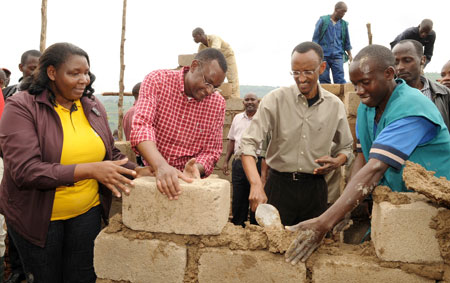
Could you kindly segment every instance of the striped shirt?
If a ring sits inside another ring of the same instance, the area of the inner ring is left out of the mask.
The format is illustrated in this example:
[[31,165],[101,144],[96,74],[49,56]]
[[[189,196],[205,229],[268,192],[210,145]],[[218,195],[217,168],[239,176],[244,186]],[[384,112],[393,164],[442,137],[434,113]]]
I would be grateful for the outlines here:
[[218,160],[222,151],[222,136],[225,111],[225,99],[217,92],[207,96],[201,101],[188,97],[184,91],[184,76],[189,70],[189,66],[179,70],[157,70],[148,74],[142,83],[132,123],[130,139],[133,149],[137,152],[136,146],[143,141],[153,141],[162,155],[170,165],[182,171],[185,165],[190,159],[195,157],[197,162],[203,165],[206,177],[213,171],[214,165]]

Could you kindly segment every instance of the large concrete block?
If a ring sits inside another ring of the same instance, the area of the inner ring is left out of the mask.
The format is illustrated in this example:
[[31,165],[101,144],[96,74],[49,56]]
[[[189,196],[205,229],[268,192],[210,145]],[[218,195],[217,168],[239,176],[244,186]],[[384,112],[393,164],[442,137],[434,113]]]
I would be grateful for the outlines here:
[[129,141],[116,141],[115,143],[115,147],[120,150],[122,154],[126,155],[128,157],[129,161],[137,163],[136,162],[136,155],[132,149],[131,150],[131,145]]
[[347,113],[348,115],[357,116],[357,110],[359,106],[360,102],[360,99],[356,92],[352,91],[347,93],[348,99]]
[[379,203],[374,203],[372,214],[372,231],[371,235],[375,248],[377,256],[381,259],[387,261],[397,261],[411,263],[439,263],[443,261],[440,253],[438,241],[435,237],[436,235],[436,230],[430,228],[431,219],[436,216],[438,211],[436,207],[424,201],[414,201],[408,204],[394,204],[384,201]]
[[221,89],[220,94],[226,99],[228,99],[232,97],[232,84],[228,83],[221,83],[223,84],[219,86],[220,91]]
[[345,92],[345,85],[343,84],[321,84],[320,86],[326,90],[334,94],[339,97],[343,95]]
[[94,264],[96,273],[99,278],[114,280],[118,281],[122,280],[132,282],[183,282],[187,257],[186,247],[180,246],[174,243],[157,240],[141,240],[137,239],[131,240],[124,237],[120,233],[113,234],[109,234],[102,231],[97,238],[95,242],[94,259]]
[[343,98],[344,94],[349,92],[354,91],[354,87],[352,83],[348,83],[344,84],[320,84],[321,87],[330,92],[334,94],[343,100]]
[[275,254],[265,251],[242,251],[236,250],[232,251],[227,249],[209,248],[201,256],[199,262],[199,269],[198,278],[200,283],[213,282],[234,282],[238,283],[253,282],[281,282],[285,283],[290,282],[306,282],[306,269],[304,264],[300,263],[295,266],[285,262],[283,255]]
[[347,118],[349,125],[350,129],[353,139],[353,149],[356,150],[356,140],[357,142],[356,135],[356,116],[348,116]]
[[225,125],[229,125],[229,126],[231,125],[234,118],[236,114],[236,112],[234,111],[226,111],[225,115],[224,124]]
[[[231,183],[232,179],[231,168],[231,161],[229,166],[230,170],[230,174],[228,175],[223,174],[223,173],[222,169],[215,169],[213,170],[213,174],[215,174],[217,178],[223,179],[226,180]],[[231,195],[231,191],[230,189],[230,193]]]
[[226,100],[226,110],[239,111],[241,112],[244,111],[243,100],[240,98],[231,98]]
[[354,283],[365,282],[369,283],[390,282],[406,282],[410,283],[429,282],[435,282],[435,281],[413,274],[405,272],[400,269],[383,267],[379,266],[376,261],[366,256],[362,256],[354,254],[347,254],[343,253],[340,255],[318,254],[312,269],[312,282],[316,283],[329,282],[337,282]]
[[182,55],[178,55],[178,65],[183,67],[187,66],[190,66],[192,62],[193,61],[196,54],[180,54]]
[[182,193],[177,200],[170,200],[159,192],[156,186],[155,178],[151,177],[142,177],[134,180],[135,186],[131,191],[129,196],[124,196],[122,211],[123,223],[128,227],[134,230],[192,235],[215,235],[220,234],[228,219],[230,204],[230,183],[225,180],[214,178],[210,178],[199,180],[189,183],[179,180],[182,189]]
[[[228,138],[228,136],[231,126],[231,125],[224,125],[223,128],[223,137],[224,141],[223,145],[227,144],[225,142],[225,140],[229,139]],[[226,151],[227,150],[223,151],[226,152]]]

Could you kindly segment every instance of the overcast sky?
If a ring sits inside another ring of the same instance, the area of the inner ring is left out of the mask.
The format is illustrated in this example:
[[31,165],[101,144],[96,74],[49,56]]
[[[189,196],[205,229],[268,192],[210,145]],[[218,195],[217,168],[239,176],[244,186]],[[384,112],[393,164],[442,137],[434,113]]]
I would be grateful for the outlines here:
[[[229,43],[234,50],[237,62],[240,84],[281,86],[294,83],[290,75],[290,53],[297,43],[311,40],[316,22],[321,15],[331,14],[337,1],[321,0],[312,1],[262,0],[196,1],[128,0],[125,52],[125,90],[130,91],[134,84],[140,81],[152,70],[177,67],[178,54],[196,53],[197,46],[192,39],[191,32],[196,27],[202,27],[207,34],[217,34]],[[95,84],[96,93],[107,91],[118,91],[122,8],[123,0],[48,0],[47,46],[57,42],[67,41],[79,46],[89,53],[92,70],[98,78]],[[450,38],[445,30],[448,25],[448,1],[430,0],[426,1],[380,0],[367,1],[347,0],[348,11],[344,18],[348,23],[353,55],[368,44],[366,23],[372,23],[373,43],[388,46],[395,36],[407,28],[418,25],[423,18],[432,18],[437,36],[432,62],[426,67],[426,72],[440,72],[441,68],[450,58]],[[5,0],[0,4],[3,24],[0,58],[0,67],[6,67],[13,72],[11,84],[16,83],[21,74],[18,68],[21,54],[26,50],[39,48],[41,21],[41,0]]]

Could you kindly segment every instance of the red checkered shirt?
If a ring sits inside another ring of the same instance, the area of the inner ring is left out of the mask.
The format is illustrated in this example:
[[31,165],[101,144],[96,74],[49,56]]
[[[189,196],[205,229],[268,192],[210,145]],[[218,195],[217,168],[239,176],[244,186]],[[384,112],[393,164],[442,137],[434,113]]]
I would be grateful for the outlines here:
[[210,175],[222,152],[222,135],[226,104],[224,98],[217,92],[209,95],[200,101],[188,97],[184,91],[184,75],[190,68],[186,67],[179,71],[167,70],[160,70],[154,71],[147,75],[141,85],[139,98],[136,104],[135,114],[133,118],[130,141],[133,148],[137,152],[136,146],[140,143],[147,140],[155,142],[159,151],[171,166],[183,171],[185,165],[191,158],[195,157],[197,162],[204,166],[206,176]]

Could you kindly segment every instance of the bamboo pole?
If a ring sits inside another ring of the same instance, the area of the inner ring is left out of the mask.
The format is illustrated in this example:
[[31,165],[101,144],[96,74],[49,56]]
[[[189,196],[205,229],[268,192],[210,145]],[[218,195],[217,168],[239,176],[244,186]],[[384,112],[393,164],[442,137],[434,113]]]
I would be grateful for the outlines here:
[[368,34],[369,45],[372,45],[372,37],[371,28],[371,24],[369,23],[366,24],[367,28]]
[[40,52],[43,53],[46,47],[46,41],[47,21],[47,0],[42,0],[41,11],[41,25],[40,44]]
[[118,136],[119,140],[123,140],[123,105],[124,85],[124,81],[123,83],[125,67],[124,60],[124,45],[125,41],[126,21],[126,12],[127,0],[123,0],[123,5],[122,28],[121,38],[120,53],[120,70],[119,89],[118,112]]

